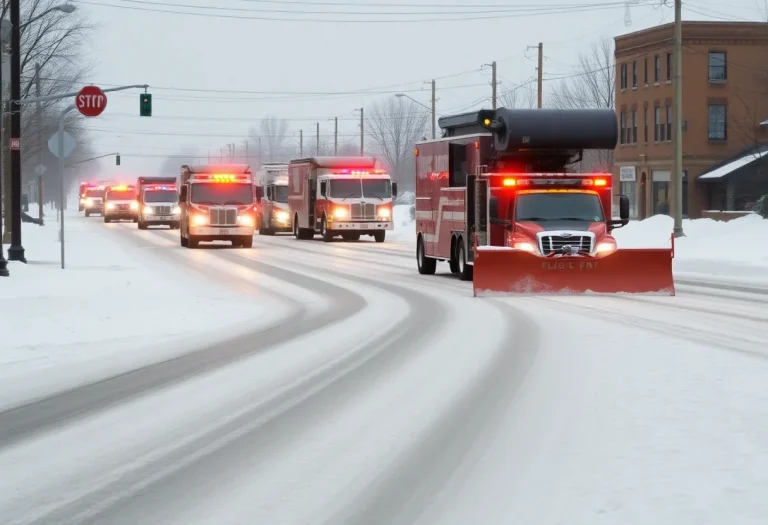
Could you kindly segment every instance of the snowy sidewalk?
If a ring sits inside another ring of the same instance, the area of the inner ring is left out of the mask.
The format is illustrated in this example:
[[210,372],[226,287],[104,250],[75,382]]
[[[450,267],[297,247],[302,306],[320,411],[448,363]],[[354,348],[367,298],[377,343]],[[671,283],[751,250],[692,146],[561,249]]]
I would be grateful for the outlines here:
[[48,211],[45,226],[23,224],[23,244],[29,264],[9,263],[10,277],[0,279],[0,329],[2,348],[0,355],[0,409],[32,395],[40,395],[177,355],[207,342],[237,335],[237,325],[253,328],[264,315],[264,307],[249,297],[205,281],[191,271],[155,257],[145,249],[119,243],[119,238],[97,217],[87,219],[70,211],[65,221],[66,270],[60,268],[58,233],[59,224],[54,211]]

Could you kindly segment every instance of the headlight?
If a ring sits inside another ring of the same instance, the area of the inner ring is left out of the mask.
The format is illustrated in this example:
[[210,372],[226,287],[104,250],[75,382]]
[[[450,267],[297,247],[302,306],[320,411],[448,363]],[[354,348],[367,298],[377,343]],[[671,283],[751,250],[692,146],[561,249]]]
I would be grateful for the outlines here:
[[249,215],[238,215],[237,219],[238,223],[239,223],[246,226],[253,226],[254,224],[254,218]]
[[107,203],[106,208],[109,210],[113,210],[117,207],[116,206],[115,204],[110,202],[111,203]]
[[173,212],[171,212],[175,215],[180,215],[181,213],[181,209],[178,205],[173,208]]
[[522,242],[518,243],[514,243],[512,248],[516,249],[531,252],[535,252],[536,250],[535,246],[531,243],[527,242]]
[[153,208],[149,206],[145,206],[147,207],[144,207],[143,212],[145,215],[149,215],[153,214]]
[[611,242],[603,242],[598,244],[596,249],[596,253],[611,253],[617,249],[616,244]]
[[289,213],[285,211],[276,211],[274,215],[276,220],[284,223],[288,221],[289,219]]
[[348,210],[345,208],[335,208],[333,214],[334,217],[340,219],[346,218],[348,215]]
[[192,220],[193,224],[198,226],[207,224],[208,222],[208,218],[203,215],[195,215]]
[[382,208],[378,211],[378,215],[383,218],[389,218],[390,216],[390,210],[387,208]]
[[138,210],[139,208],[139,203],[136,201],[132,201],[130,205],[130,208],[133,210]]
[[94,202],[92,198],[88,198],[86,199],[85,200],[85,204],[88,206],[93,206]]

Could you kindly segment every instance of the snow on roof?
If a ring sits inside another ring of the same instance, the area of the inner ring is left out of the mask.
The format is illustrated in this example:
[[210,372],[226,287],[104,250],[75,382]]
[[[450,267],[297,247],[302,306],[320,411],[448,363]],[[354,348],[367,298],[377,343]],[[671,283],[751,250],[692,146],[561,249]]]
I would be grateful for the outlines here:
[[722,178],[728,175],[738,169],[744,167],[768,154],[768,149],[747,154],[726,164],[712,170],[698,177],[698,180],[709,180]]
[[291,163],[297,163],[310,161],[318,166],[323,168],[336,169],[352,168],[361,169],[371,169],[376,168],[377,159],[374,157],[346,156],[318,156],[292,160]]

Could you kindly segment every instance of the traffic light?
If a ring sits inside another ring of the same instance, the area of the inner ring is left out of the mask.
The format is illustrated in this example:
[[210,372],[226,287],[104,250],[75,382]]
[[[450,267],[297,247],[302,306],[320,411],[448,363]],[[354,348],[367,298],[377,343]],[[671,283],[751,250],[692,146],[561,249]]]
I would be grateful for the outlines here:
[[121,162],[121,159],[119,154],[117,155],[116,156],[116,166],[120,166]]
[[146,93],[144,94],[140,94],[140,116],[146,116],[148,117],[152,115],[152,95]]

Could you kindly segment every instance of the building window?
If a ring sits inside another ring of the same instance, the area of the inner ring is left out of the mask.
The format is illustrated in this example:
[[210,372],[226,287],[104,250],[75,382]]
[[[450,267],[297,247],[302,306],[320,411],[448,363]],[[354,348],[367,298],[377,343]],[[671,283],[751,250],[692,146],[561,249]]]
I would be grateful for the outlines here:
[[661,109],[659,106],[655,106],[654,111],[654,141],[657,142],[663,141],[663,125],[661,122]]
[[666,140],[671,142],[672,138],[672,107],[668,104],[665,109],[666,115]]
[[654,56],[654,82],[657,83],[659,82],[661,74],[660,59],[659,55]]
[[644,142],[647,143],[648,141],[648,108],[644,108]]
[[633,60],[632,67],[632,87],[637,87],[637,62]]
[[710,104],[708,108],[708,136],[709,140],[726,140],[727,136],[727,129],[726,125],[727,117],[727,109],[725,104]]
[[709,52],[708,57],[708,79],[711,81],[724,81],[727,79],[726,58],[726,52]]
[[666,76],[667,80],[671,80],[673,77],[673,57],[672,53],[667,53],[666,56]]
[[627,65],[622,63],[621,67],[620,84],[620,89],[626,89],[627,85]]
[[626,127],[625,114],[623,111],[620,115],[620,144],[626,144]]
[[648,85],[648,58],[645,58],[644,61],[644,84]]
[[631,114],[632,120],[632,138],[631,143],[636,144],[637,142],[637,133],[638,133],[636,117],[636,110],[632,110]]

